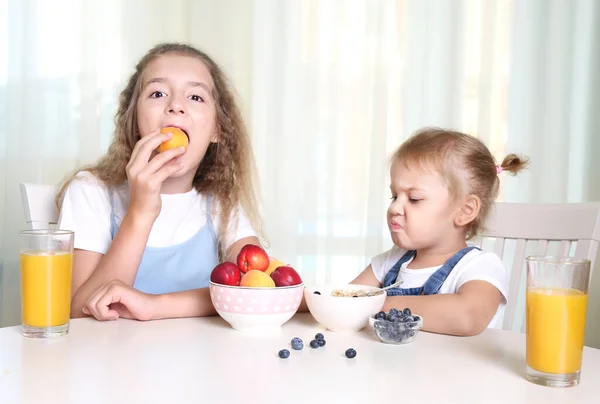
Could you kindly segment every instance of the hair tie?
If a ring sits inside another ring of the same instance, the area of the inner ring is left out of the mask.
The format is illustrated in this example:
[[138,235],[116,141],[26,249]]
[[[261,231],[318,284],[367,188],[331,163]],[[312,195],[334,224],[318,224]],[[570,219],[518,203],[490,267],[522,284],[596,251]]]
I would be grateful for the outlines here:
[[497,165],[496,168],[497,175],[498,174],[500,174],[503,170],[502,166],[501,165]]

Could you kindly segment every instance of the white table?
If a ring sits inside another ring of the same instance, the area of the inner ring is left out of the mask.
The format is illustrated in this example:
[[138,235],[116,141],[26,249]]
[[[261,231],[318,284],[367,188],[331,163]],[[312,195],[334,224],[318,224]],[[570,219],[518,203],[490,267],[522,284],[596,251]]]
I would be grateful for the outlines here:
[[[309,314],[299,314],[283,326],[281,335],[267,338],[249,337],[232,329],[219,317],[140,322],[125,320],[101,323],[91,319],[72,320],[70,335],[52,340],[37,340],[22,338],[19,327],[0,328],[0,404],[33,403],[274,403],[385,403],[389,402],[412,403],[600,403],[600,350],[585,347],[581,384],[575,388],[560,389],[537,386],[524,379],[525,337],[521,334],[489,329],[477,337],[463,338],[420,332],[412,344],[397,347],[380,343],[368,327],[357,333],[337,333],[325,331]],[[308,347],[316,332],[324,332],[327,346],[315,350]],[[288,342],[297,335],[306,342],[303,351],[292,351]],[[292,354],[285,361],[276,355],[281,348],[288,348]],[[358,356],[348,360],[343,353],[350,347],[356,348]]]

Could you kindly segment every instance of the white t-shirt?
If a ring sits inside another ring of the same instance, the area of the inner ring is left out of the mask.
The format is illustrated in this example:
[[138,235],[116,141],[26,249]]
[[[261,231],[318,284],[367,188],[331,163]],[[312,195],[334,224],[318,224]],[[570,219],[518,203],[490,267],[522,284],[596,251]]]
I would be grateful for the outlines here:
[[[439,291],[440,294],[456,293],[464,283],[474,280],[480,280],[488,282],[497,288],[503,296],[502,301],[488,327],[497,327],[500,323],[501,312],[508,299],[508,274],[501,260],[495,253],[474,249],[466,254],[456,265],[442,285]],[[407,251],[394,245],[391,249],[374,257],[371,262],[371,266],[373,273],[379,282],[383,284],[385,276],[397,262]],[[402,264],[398,276],[403,279],[402,288],[422,287],[429,278],[440,266],[418,269],[408,269],[407,267],[412,259]]]
[[[74,248],[87,250],[105,254],[112,242],[111,231],[111,206],[109,191],[95,176],[88,172],[82,172],[70,183],[65,193],[60,214],[59,225],[61,229],[75,231]],[[165,247],[179,244],[191,238],[206,224],[207,198],[194,189],[182,194],[161,194],[162,206],[161,211],[152,228],[146,246],[155,247]],[[237,221],[232,216],[227,233],[223,238],[224,250],[236,241],[245,237],[257,236],[242,208],[240,206]],[[118,226],[120,225],[126,213],[129,202],[129,186],[125,184],[115,189],[114,196],[114,212]],[[217,235],[219,219],[218,212],[212,219]]]

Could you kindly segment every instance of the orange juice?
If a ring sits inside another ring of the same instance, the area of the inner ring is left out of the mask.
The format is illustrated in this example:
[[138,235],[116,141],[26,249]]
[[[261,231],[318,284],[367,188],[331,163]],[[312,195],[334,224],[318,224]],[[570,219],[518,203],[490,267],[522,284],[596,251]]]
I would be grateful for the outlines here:
[[72,263],[72,253],[59,251],[53,252],[36,252],[22,252],[20,256],[21,264],[22,317],[23,324],[32,327],[52,327],[66,324],[69,320],[70,314]]
[[551,288],[534,288],[527,291],[526,301],[527,365],[537,371],[554,374],[563,374],[574,373],[580,370],[583,350],[587,301],[587,294],[575,289]]

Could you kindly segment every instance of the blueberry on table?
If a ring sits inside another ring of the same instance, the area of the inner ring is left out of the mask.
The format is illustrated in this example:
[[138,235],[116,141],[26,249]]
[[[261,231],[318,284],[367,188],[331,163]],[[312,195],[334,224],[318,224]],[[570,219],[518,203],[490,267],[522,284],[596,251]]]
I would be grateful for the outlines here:
[[351,348],[350,348],[345,351],[345,355],[346,357],[351,359],[355,357],[356,357],[357,353],[355,349]]
[[290,356],[290,352],[286,349],[281,349],[278,354],[280,358],[285,359],[289,357]]
[[319,347],[322,347],[326,345],[326,343],[325,339],[318,339],[316,340],[318,343]]
[[405,308],[403,311],[403,312],[405,315],[410,316],[412,314],[410,308]]
[[318,341],[317,340],[314,340],[310,341],[310,347],[314,349],[319,348],[320,346]]
[[292,339],[291,344],[292,349],[296,350],[300,350],[303,349],[303,343],[301,339],[296,337]]
[[315,339],[318,340],[324,340],[324,335],[322,333],[318,333],[315,335]]

